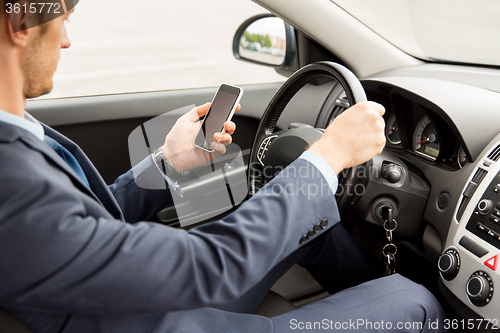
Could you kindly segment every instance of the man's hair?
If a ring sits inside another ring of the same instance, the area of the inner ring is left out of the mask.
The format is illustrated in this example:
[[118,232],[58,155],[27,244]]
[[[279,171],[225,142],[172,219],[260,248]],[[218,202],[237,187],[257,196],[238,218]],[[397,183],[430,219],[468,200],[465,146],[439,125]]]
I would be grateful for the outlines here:
[[[36,19],[33,23],[32,22],[33,26],[29,26],[25,28],[28,29],[36,26],[41,25],[41,29],[40,33],[43,34],[46,32],[47,28],[44,24],[50,21],[55,18],[54,14],[48,13],[44,11],[38,12],[38,11],[32,15],[36,15]],[[0,15],[3,15],[3,13],[7,13],[7,4],[10,3],[14,5],[15,3],[21,1],[19,0],[0,0]],[[38,4],[37,0],[25,0],[29,3],[33,3]]]

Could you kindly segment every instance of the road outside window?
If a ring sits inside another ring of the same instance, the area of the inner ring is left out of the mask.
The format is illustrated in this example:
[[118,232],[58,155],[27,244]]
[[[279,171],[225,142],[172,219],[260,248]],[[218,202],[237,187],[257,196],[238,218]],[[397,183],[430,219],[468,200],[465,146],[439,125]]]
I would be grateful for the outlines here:
[[237,61],[232,54],[232,42],[233,36],[240,24],[253,15],[265,13],[264,9],[249,0],[227,0],[209,1],[197,0],[140,2],[128,0],[85,0],[79,2],[67,26],[72,45],[70,49],[61,51],[61,60],[54,78],[54,88],[52,93],[42,98],[49,98],[177,89],[209,87],[213,87],[225,82],[238,85],[271,82],[282,82],[286,79],[275,72],[273,68]]

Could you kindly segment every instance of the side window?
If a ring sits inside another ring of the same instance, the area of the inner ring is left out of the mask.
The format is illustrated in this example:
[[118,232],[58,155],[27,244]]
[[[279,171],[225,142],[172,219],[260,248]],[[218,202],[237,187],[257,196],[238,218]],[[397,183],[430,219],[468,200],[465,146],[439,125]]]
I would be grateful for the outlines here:
[[282,82],[286,79],[275,72],[273,68],[256,65],[236,60],[232,54],[232,39],[239,25],[252,16],[267,11],[249,0],[219,0],[215,1],[197,0],[169,1],[154,0],[142,2],[127,0],[86,0],[80,1],[66,26],[72,45],[69,50],[61,50],[61,59],[54,78],[54,90],[46,98],[93,95],[191,88],[213,87],[225,82],[237,85],[272,82]]

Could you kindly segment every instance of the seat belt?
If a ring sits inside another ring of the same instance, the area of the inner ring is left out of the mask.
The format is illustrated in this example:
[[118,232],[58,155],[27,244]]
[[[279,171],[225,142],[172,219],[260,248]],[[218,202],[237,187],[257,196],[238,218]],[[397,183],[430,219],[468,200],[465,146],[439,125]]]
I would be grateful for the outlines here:
[[0,333],[33,333],[33,332],[6,312],[2,309],[0,307]]

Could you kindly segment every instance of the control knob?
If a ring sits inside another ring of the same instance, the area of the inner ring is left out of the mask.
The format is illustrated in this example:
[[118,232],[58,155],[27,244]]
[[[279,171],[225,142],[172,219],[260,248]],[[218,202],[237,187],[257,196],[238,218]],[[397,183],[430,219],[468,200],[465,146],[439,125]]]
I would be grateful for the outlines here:
[[487,299],[489,292],[489,283],[485,277],[477,275],[478,276],[472,276],[468,281],[466,287],[466,291],[469,296],[472,300],[479,301],[483,301]]
[[384,167],[383,172],[383,176],[388,182],[393,184],[397,183],[401,180],[402,176],[402,169],[399,165],[392,163],[389,164]]
[[438,268],[442,276],[445,280],[449,281],[456,277],[458,273],[460,266],[460,259],[457,252],[452,249],[450,249],[440,256],[438,263]]
[[477,208],[480,213],[484,215],[486,215],[490,213],[493,207],[493,203],[492,200],[488,199],[483,199],[478,203]]
[[480,307],[488,305],[492,299],[494,291],[493,282],[490,276],[486,272],[482,271],[475,271],[470,277],[467,282],[465,289],[470,301],[476,306]]

